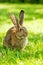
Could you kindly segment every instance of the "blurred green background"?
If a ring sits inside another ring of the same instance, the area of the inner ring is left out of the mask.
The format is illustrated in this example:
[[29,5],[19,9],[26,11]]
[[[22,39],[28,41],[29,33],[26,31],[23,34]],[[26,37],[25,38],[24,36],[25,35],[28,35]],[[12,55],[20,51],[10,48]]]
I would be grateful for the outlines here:
[[[43,65],[43,3],[42,5],[43,1],[43,0],[0,0],[0,65]],[[25,13],[24,18],[24,26],[27,28],[28,32],[28,43],[25,49],[23,49],[25,50],[21,52],[21,51],[14,49],[6,48],[6,50],[3,46],[3,40],[6,34],[6,33],[10,27],[11,28],[13,26],[14,26],[10,18],[9,13],[9,12],[13,12],[16,17],[19,18],[19,14],[20,10],[24,10]]]
[[13,3],[43,3],[43,0],[0,0],[0,2],[4,2]]

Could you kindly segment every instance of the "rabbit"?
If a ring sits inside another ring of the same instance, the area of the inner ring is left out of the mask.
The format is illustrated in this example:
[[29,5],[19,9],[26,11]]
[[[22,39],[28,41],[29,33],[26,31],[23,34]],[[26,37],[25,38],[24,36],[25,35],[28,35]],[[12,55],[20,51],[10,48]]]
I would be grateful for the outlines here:
[[21,10],[19,16],[19,20],[12,14],[14,13],[10,13],[10,17],[12,21],[15,26],[11,27],[8,31],[4,39],[3,44],[6,48],[7,47],[18,49],[24,49],[26,47],[28,39],[27,40],[28,33],[27,29],[23,26],[23,22],[24,14],[24,10]]

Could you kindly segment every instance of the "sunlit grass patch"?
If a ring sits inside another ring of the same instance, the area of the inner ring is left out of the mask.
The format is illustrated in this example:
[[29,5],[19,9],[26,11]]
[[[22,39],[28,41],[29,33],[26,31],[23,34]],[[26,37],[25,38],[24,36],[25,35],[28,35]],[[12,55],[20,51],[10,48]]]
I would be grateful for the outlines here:
[[34,32],[32,33],[36,34],[40,33],[38,34],[43,33],[43,19],[34,19],[31,21],[24,22],[26,23],[25,25],[27,28],[29,33],[30,32]]

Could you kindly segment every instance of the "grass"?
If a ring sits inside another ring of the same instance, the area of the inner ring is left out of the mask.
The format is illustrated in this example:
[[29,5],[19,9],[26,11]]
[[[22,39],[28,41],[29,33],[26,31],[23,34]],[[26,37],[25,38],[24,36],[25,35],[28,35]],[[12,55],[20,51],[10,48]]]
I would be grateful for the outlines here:
[[[9,4],[5,3],[7,4],[0,4],[0,65],[43,65],[43,5],[39,4],[36,5],[36,4],[31,5],[33,4]],[[21,51],[14,49],[6,48],[6,50],[3,46],[3,42],[4,36],[5,36],[8,29],[14,25],[12,23],[9,16],[9,12],[13,12],[17,18],[18,16],[19,18],[19,13],[22,8],[25,12],[25,13],[24,22],[25,20],[24,24],[28,31],[28,44],[24,50],[24,51],[21,52]]]

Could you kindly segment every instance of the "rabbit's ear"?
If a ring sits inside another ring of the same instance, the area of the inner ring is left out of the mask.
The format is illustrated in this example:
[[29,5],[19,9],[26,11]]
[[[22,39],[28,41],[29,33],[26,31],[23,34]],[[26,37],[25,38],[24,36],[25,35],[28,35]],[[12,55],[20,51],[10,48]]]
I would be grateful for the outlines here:
[[19,22],[19,24],[22,25],[23,24],[24,12],[22,9],[20,12],[19,19],[20,17]]
[[17,19],[14,15],[13,13],[9,13],[10,15],[10,17],[14,25],[17,25],[18,20]]
[[19,25],[18,20],[14,15],[13,13],[9,13],[10,15],[10,17],[14,25],[18,28],[19,28]]

